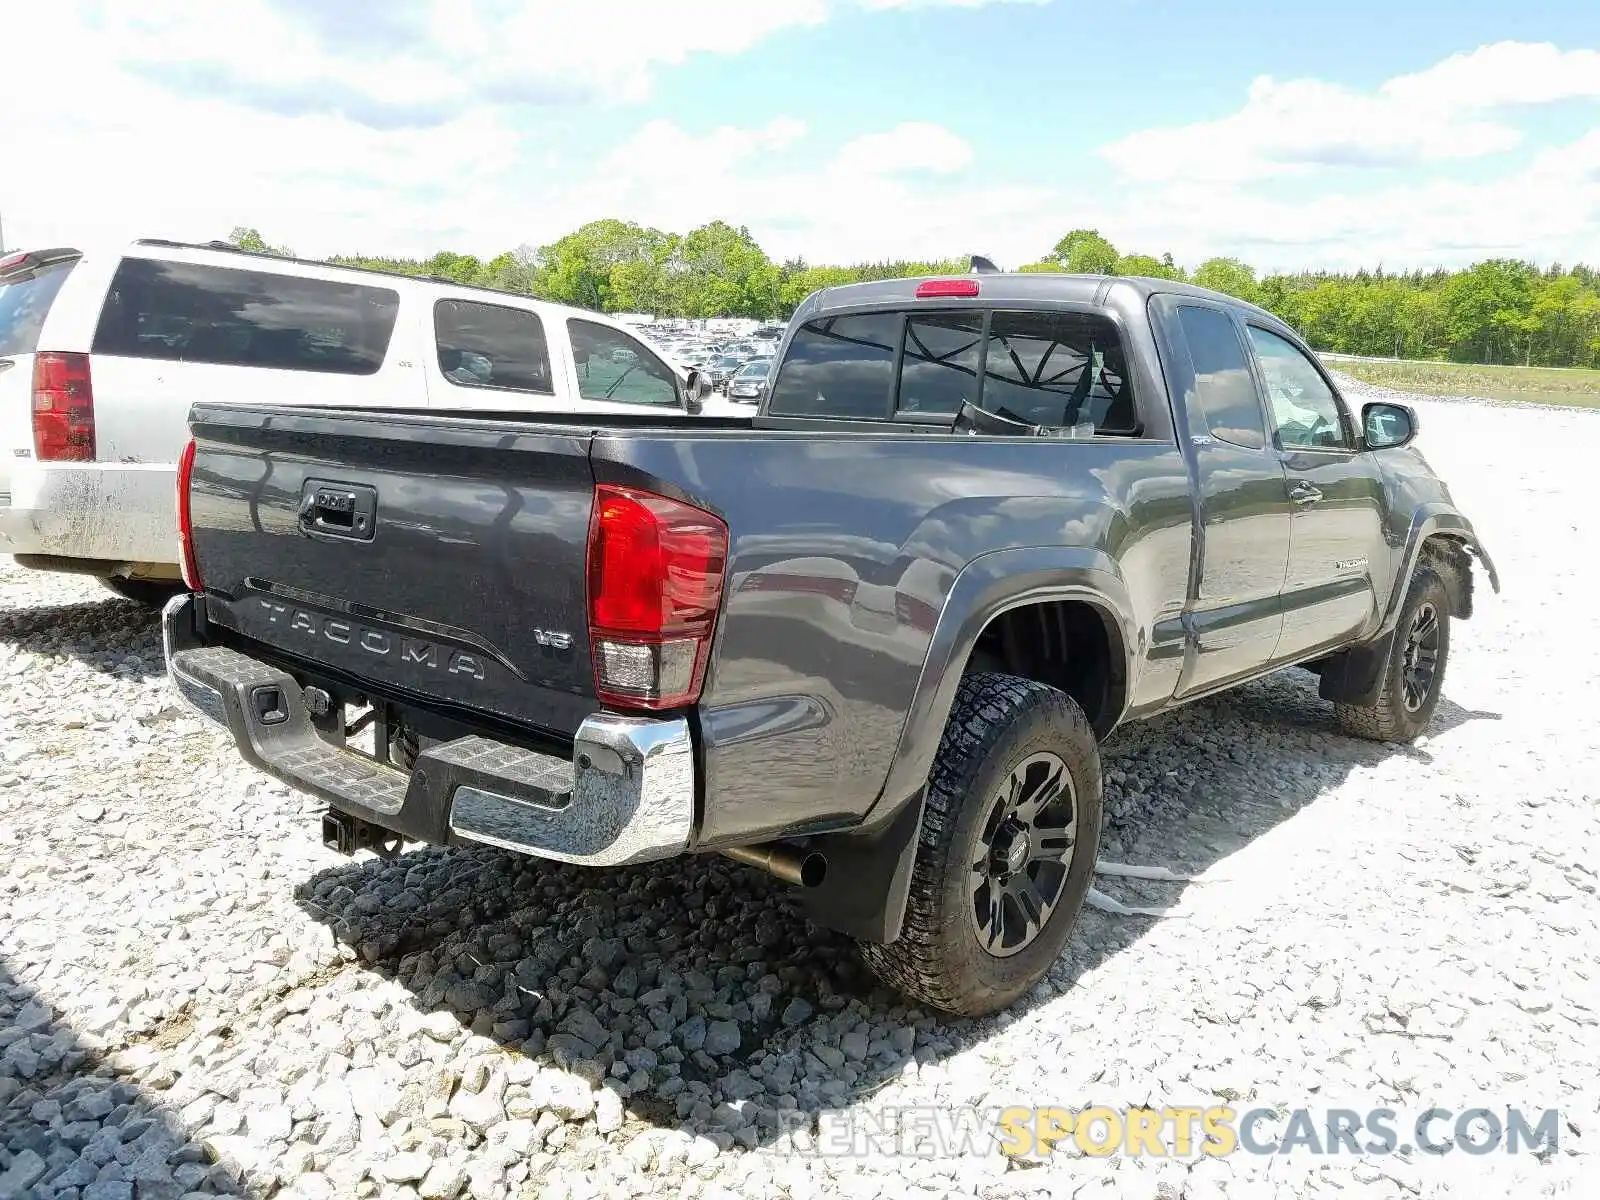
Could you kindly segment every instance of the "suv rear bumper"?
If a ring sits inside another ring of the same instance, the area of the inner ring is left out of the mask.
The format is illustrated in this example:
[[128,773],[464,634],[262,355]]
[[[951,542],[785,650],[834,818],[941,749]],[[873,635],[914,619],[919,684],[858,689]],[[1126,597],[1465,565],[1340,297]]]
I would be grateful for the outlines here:
[[9,503],[0,504],[0,553],[45,555],[133,564],[151,563],[176,565],[178,548],[174,465],[97,462],[49,463],[18,459],[10,466]]
[[688,722],[684,719],[654,720],[598,713],[586,718],[575,735],[572,759],[535,752],[473,734],[423,750],[410,774],[324,740],[316,730],[297,681],[285,671],[227,647],[199,644],[194,596],[182,594],[168,603],[162,617],[169,677],[180,697],[199,714],[229,729],[245,759],[292,786],[324,799],[335,809],[413,839],[439,843],[471,841],[581,865],[613,866],[668,857],[685,851],[692,833],[697,779]]

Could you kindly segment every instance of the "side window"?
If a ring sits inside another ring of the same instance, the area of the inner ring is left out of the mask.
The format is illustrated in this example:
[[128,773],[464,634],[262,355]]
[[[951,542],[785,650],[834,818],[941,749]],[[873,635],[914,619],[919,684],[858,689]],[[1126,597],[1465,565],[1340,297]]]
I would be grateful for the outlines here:
[[1198,400],[1211,434],[1220,440],[1258,450],[1266,446],[1266,431],[1256,388],[1245,351],[1230,317],[1220,310],[1194,306],[1178,307],[1179,321],[1187,343],[1195,375]]
[[774,385],[769,408],[771,414],[823,418],[884,418],[888,415],[900,321],[897,313],[873,313],[829,318],[809,322],[794,334]]
[[1081,312],[993,312],[984,363],[983,407],[990,412],[1050,428],[1088,429],[1097,434],[1135,434],[1137,427],[1137,410],[1116,328],[1104,318]]
[[680,404],[678,378],[671,368],[639,341],[620,331],[594,322],[574,319],[568,321],[581,398],[676,408]]
[[437,300],[434,310],[434,326],[439,369],[446,379],[459,386],[548,394],[553,393],[552,374],[544,328],[537,313],[513,307],[454,299]]
[[899,412],[955,415],[963,400],[977,402],[983,318],[982,312],[914,314],[907,320],[897,408]]
[[1248,326],[1249,332],[1261,368],[1280,445],[1286,449],[1351,449],[1353,444],[1339,401],[1318,370],[1296,346],[1278,335],[1254,326]]
[[116,272],[97,326],[91,350],[98,354],[160,360],[357,375],[374,375],[384,360],[398,313],[399,295],[392,289],[275,273],[137,258],[124,259]]

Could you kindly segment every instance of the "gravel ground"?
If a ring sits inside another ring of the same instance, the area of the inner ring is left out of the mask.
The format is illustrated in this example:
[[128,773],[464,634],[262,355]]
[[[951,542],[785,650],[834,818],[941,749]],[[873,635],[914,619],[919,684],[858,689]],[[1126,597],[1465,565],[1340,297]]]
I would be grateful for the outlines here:
[[[846,941],[808,927],[776,885],[720,859],[595,874],[481,850],[419,850],[392,862],[341,859],[317,844],[316,804],[258,775],[167,695],[154,619],[85,581],[0,567],[0,1197],[162,1198],[235,1192],[304,1197],[767,1196],[1373,1197],[1582,1194],[1600,1115],[1600,917],[1593,848],[1600,840],[1598,567],[1600,508],[1581,491],[1600,454],[1596,414],[1423,402],[1423,444],[1494,553],[1508,591],[1456,630],[1445,700],[1430,737],[1414,748],[1375,746],[1338,736],[1309,676],[1293,671],[1119,734],[1106,747],[1109,859],[1169,868],[1195,883],[1100,882],[1122,904],[1172,907],[1166,920],[1088,912],[1049,982],[1015,1010],[987,1021],[949,1021],[905,1007],[867,978]],[[824,1110],[875,1120],[906,1106],[1221,1103],[1238,1105],[1562,1109],[1561,1151],[1554,1156],[1095,1158],[1060,1152],[1041,1162],[1008,1161],[989,1144],[945,1156],[818,1157],[788,1130]]]

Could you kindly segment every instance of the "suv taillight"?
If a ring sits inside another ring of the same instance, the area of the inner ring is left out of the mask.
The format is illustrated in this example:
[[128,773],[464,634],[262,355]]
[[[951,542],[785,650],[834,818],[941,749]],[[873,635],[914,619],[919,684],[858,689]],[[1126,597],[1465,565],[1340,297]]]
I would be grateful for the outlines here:
[[587,551],[588,616],[597,695],[602,702],[625,708],[664,710],[695,703],[699,698],[722,593],[728,546],[728,527],[716,516],[691,505],[646,491],[602,484],[596,486]]
[[189,439],[181,453],[178,465],[176,482],[178,523],[180,543],[180,561],[184,582],[191,591],[201,591],[203,586],[194,550],[191,511],[190,490],[196,447],[195,440]]
[[36,455],[40,461],[92,461],[96,458],[94,405],[89,355],[79,353],[39,352],[34,359],[32,421]]

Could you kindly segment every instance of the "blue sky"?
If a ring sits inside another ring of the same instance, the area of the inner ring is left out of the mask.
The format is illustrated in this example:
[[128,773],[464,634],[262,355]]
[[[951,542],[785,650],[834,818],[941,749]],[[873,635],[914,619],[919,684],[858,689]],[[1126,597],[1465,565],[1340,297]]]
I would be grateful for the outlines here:
[[748,225],[771,254],[816,262],[985,252],[1010,265],[1036,258],[1070,227],[1095,226],[1126,251],[1169,252],[1191,265],[1212,254],[1236,254],[1263,268],[1453,265],[1499,254],[1550,260],[1600,259],[1600,6],[1589,0],[1511,5],[1474,0],[1345,0],[1336,6],[1166,0],[630,0],[231,0],[227,5],[186,0],[55,0],[10,17],[9,42],[74,46],[71,87],[48,57],[10,66],[3,126],[55,156],[0,156],[0,209],[13,245],[152,235],[205,239],[245,223],[301,252],[427,253],[443,247],[484,254],[551,240],[586,220],[613,215],[680,230],[717,217]]

